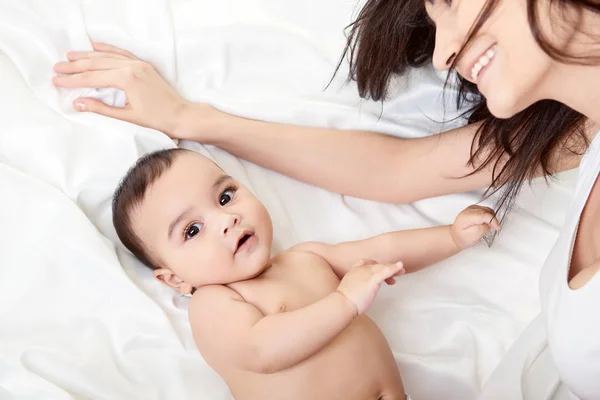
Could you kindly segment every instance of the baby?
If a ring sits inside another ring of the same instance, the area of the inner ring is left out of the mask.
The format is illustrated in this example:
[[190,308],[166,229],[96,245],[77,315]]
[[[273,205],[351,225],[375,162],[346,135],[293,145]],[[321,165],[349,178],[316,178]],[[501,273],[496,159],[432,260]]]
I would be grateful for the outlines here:
[[113,200],[113,219],[116,230],[124,245],[143,262],[153,268],[156,279],[184,294],[193,294],[189,307],[189,317],[195,341],[203,358],[226,382],[236,400],[329,400],[404,399],[405,395],[399,371],[387,341],[374,322],[364,314],[373,302],[382,283],[394,284],[394,276],[413,272],[447,258],[476,243],[491,229],[499,229],[498,222],[490,209],[473,205],[460,213],[453,225],[388,233],[369,239],[332,245],[317,243],[302,243],[271,258],[272,223],[268,212],[250,191],[200,154],[189,150],[171,149],[156,152],[141,158],[122,180]]

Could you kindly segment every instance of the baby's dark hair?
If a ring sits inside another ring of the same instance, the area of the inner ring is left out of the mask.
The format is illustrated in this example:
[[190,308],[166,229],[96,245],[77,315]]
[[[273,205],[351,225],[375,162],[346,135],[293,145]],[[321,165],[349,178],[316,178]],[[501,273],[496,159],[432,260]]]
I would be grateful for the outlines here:
[[147,190],[163,173],[169,169],[178,155],[191,150],[176,148],[155,151],[139,158],[122,179],[114,194],[112,203],[113,223],[118,236],[125,247],[144,264],[153,269],[158,268],[155,257],[135,233],[132,228],[131,218],[132,212],[143,200]]

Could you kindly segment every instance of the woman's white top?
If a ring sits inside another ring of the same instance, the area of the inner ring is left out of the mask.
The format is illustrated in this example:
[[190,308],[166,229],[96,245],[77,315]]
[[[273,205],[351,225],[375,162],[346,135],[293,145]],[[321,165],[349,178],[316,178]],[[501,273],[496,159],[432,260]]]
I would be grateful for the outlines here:
[[553,248],[546,260],[540,276],[540,289],[542,312],[529,326],[508,352],[483,388],[480,399],[534,400],[555,399],[567,399],[600,400],[600,273],[596,274],[580,289],[574,290],[569,287],[568,278],[572,252],[581,214],[600,171],[600,133],[594,139],[582,160],[579,171],[579,179],[570,210],[566,214],[565,223]]
[[567,214],[566,222],[554,247],[547,259],[541,274],[540,283],[542,306],[546,324],[548,345],[562,382],[576,395],[583,399],[600,399],[600,274],[595,274],[581,289],[573,290],[568,286],[568,276],[573,248],[581,214],[600,171],[600,135],[597,135],[583,159],[580,168],[580,176],[571,208]]

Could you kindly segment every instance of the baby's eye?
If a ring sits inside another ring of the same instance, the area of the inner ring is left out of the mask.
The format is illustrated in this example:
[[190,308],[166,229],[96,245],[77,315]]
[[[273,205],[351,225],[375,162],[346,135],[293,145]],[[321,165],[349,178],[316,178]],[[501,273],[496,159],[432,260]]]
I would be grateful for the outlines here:
[[202,228],[203,224],[199,223],[193,223],[186,228],[185,233],[185,240],[190,239],[197,235],[200,231]]
[[235,190],[233,189],[227,189],[220,195],[219,202],[221,206],[224,206],[230,202],[233,198],[235,194]]

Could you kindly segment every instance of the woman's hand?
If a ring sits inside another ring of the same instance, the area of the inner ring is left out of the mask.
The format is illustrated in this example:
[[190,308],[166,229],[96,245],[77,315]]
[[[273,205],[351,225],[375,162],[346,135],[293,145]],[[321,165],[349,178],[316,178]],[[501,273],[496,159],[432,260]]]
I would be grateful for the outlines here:
[[[124,107],[114,107],[92,98],[78,98],[72,103],[76,111],[87,111],[122,120],[161,131],[173,138],[186,139],[184,126],[185,114],[192,105],[178,94],[172,86],[162,78],[153,66],[139,59],[127,51],[103,43],[93,43],[94,52],[70,52],[66,55],[69,61],[56,63],[53,69],[58,73],[69,75],[55,76],[52,81],[56,87],[73,88],[89,87],[94,88],[115,88],[125,91],[126,102]],[[194,113],[206,113],[207,118],[218,111],[207,105],[194,105]]]

